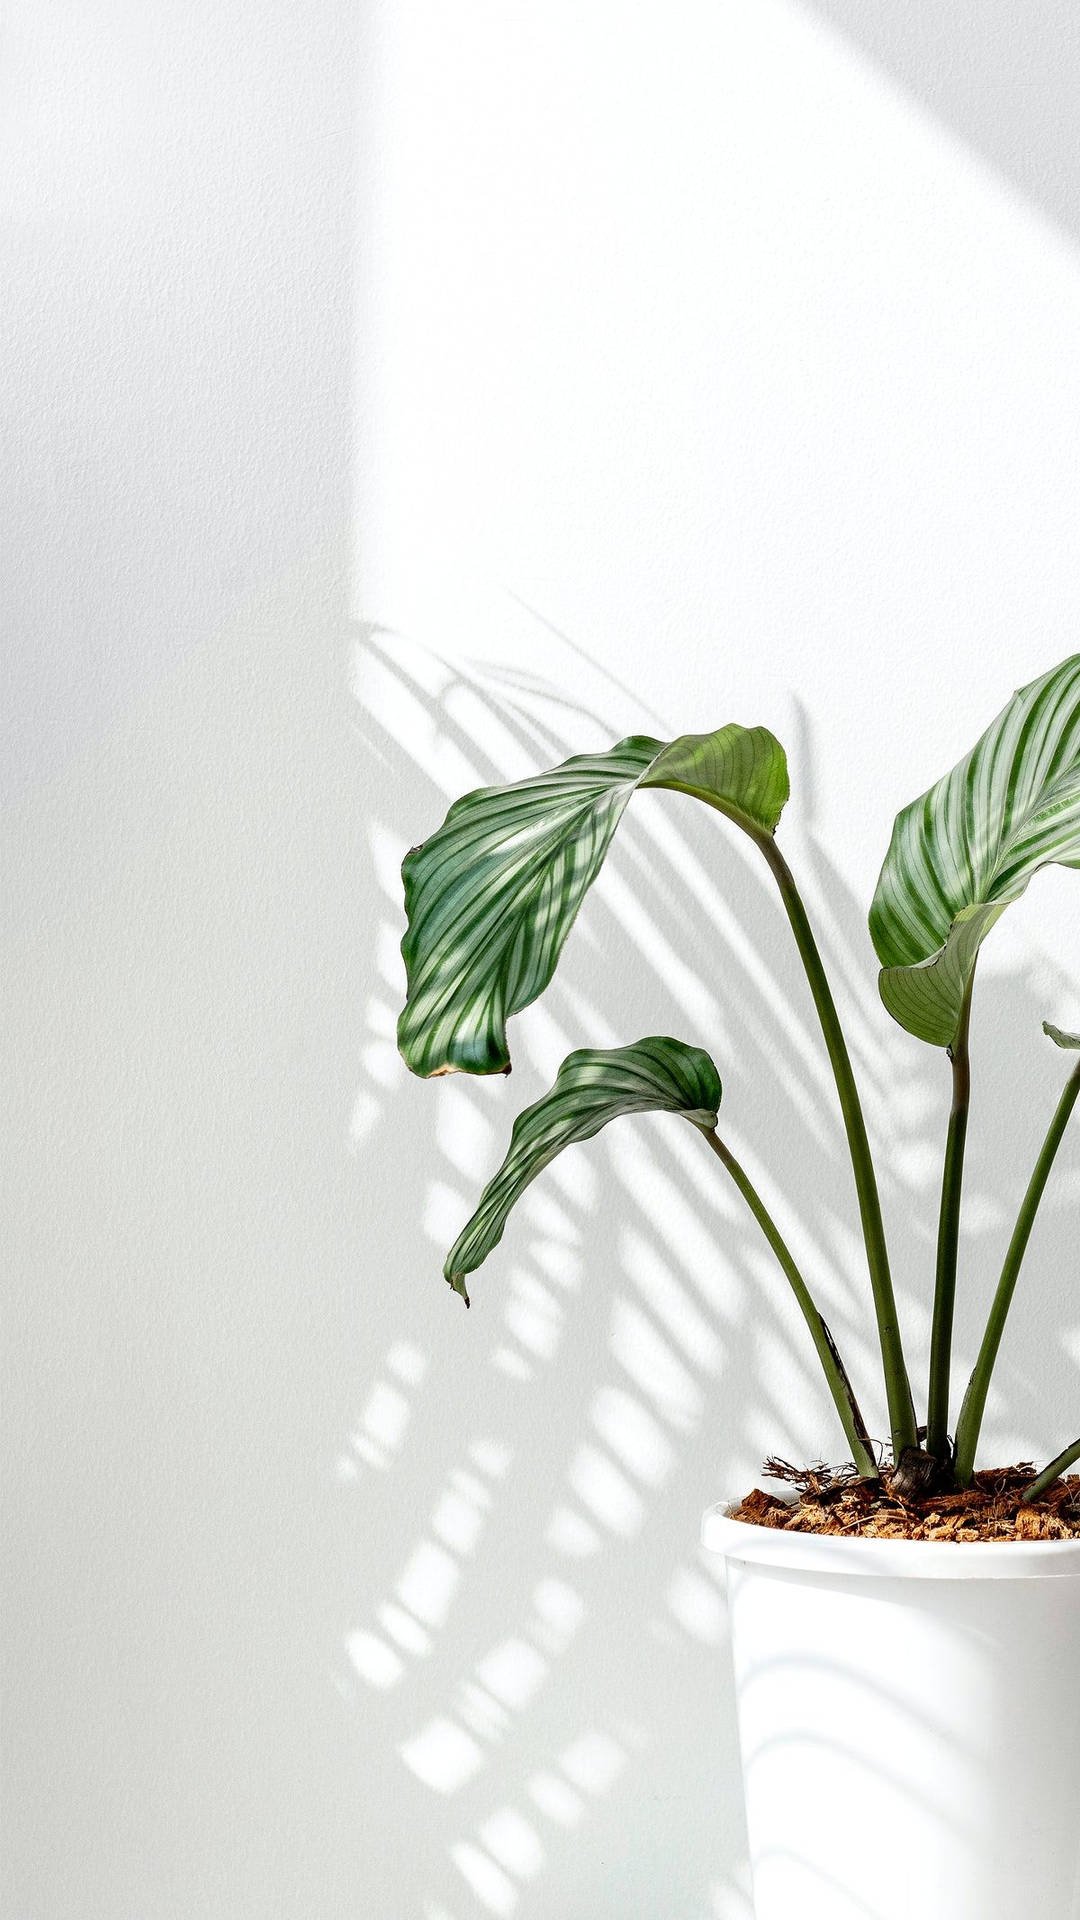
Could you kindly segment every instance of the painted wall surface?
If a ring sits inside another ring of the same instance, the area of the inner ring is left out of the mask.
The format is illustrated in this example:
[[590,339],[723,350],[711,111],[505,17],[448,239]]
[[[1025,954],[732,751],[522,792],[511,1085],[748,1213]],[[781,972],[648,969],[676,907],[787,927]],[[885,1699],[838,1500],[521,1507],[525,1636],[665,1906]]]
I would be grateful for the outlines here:
[[[401,857],[460,791],[619,737],[762,720],[789,745],[794,791],[783,829],[852,1027],[917,1379],[923,1379],[947,1066],[890,1024],[879,1005],[864,915],[895,811],[960,756],[1014,687],[1077,646],[1080,189],[1064,103],[1080,88],[1080,37],[1066,5],[858,7],[836,0],[523,7],[268,0],[233,6],[10,8],[1,168],[7,301],[4,782],[9,1514],[5,1911],[34,1920],[390,1920],[749,1919],[720,1576],[696,1547],[702,1506],[751,1482],[765,1453],[834,1454],[831,1411],[766,1251],[693,1138],[662,1118],[614,1129],[539,1182],[462,1312],[438,1270],[517,1113],[572,1047],[670,1031],[715,1052],[729,1137],[774,1203],[881,1426],[851,1183],[819,1037],[767,878],[718,820],[671,794],[636,802],[548,995],[517,1021],[511,1081],[421,1085],[397,1061]],[[1052,873],[995,932],[981,964],[957,1378],[969,1367],[989,1287],[1062,1071],[1039,1022],[1080,1018],[1076,876]],[[988,1420],[986,1457],[1046,1456],[1076,1432],[1080,1347],[1073,1255],[1080,1178],[1067,1148],[1035,1242]]]

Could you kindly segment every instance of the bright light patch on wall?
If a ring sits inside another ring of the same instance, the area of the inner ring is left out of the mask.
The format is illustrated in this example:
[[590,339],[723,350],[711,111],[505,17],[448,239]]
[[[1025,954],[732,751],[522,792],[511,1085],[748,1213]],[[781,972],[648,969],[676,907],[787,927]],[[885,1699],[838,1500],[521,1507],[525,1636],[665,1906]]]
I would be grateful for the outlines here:
[[550,1772],[542,1771],[533,1776],[529,1783],[528,1792],[535,1805],[555,1824],[569,1830],[578,1824],[584,1811],[584,1803],[579,1794],[562,1779]]
[[[619,1234],[620,1268],[638,1288],[647,1305],[685,1356],[706,1373],[719,1371],[724,1350],[719,1335],[690,1294],[686,1285],[672,1271],[671,1262],[661,1243],[631,1227],[624,1227]],[[730,1260],[716,1247],[710,1259],[707,1281],[698,1288],[710,1296],[715,1311],[733,1312],[741,1290]],[[641,1169],[634,1191],[641,1192]]]
[[550,1654],[557,1654],[563,1651],[580,1625],[585,1613],[585,1604],[580,1594],[565,1582],[552,1577],[546,1577],[538,1583],[533,1593],[532,1602],[537,1618],[536,1633]]
[[645,1508],[642,1499],[625,1475],[604,1452],[588,1443],[579,1448],[571,1464],[568,1476],[570,1486],[591,1514],[614,1533],[626,1538],[633,1537],[640,1529],[645,1519]]
[[672,1616],[691,1637],[707,1646],[718,1646],[724,1637],[726,1618],[723,1602],[715,1587],[697,1569],[681,1566],[676,1569],[667,1589],[666,1604]]
[[631,1301],[617,1299],[612,1311],[611,1348],[614,1356],[642,1392],[672,1424],[684,1431],[691,1430],[700,1418],[704,1402],[702,1393],[689,1372],[644,1313]]
[[422,1540],[415,1548],[398,1583],[397,1591],[401,1600],[419,1620],[430,1626],[440,1625],[444,1621],[460,1578],[460,1569],[456,1560],[441,1547],[428,1540]]
[[405,1383],[411,1386],[419,1386],[423,1382],[427,1369],[427,1360],[422,1351],[413,1343],[406,1341],[399,1341],[393,1345],[387,1355],[386,1364],[387,1370],[393,1373]]
[[495,1350],[492,1357],[492,1365],[509,1378],[520,1383],[527,1383],[533,1376],[533,1369],[520,1353],[510,1347],[502,1346]]
[[431,1649],[431,1637],[412,1615],[392,1602],[381,1604],[378,1610],[378,1618],[385,1631],[406,1651],[418,1657],[424,1657]]
[[663,1483],[674,1463],[674,1449],[659,1425],[637,1399],[621,1389],[605,1387],[595,1396],[590,1412],[592,1424],[611,1452],[647,1486],[657,1488]]
[[471,1843],[463,1841],[451,1846],[451,1857],[483,1906],[495,1915],[507,1915],[512,1912],[519,1898],[519,1892],[506,1873],[500,1868],[480,1849]]
[[401,1745],[399,1752],[406,1766],[425,1785],[442,1794],[451,1794],[459,1790],[483,1766],[483,1753],[476,1741],[455,1723],[443,1718],[435,1718],[418,1734]]
[[468,1727],[490,1743],[500,1738],[510,1724],[510,1714],[482,1688],[471,1681],[461,1683],[457,1703],[460,1716]]
[[601,1545],[600,1537],[594,1527],[577,1511],[565,1505],[559,1504],[553,1513],[545,1535],[545,1541],[554,1551],[572,1559],[585,1559],[595,1554]]
[[490,1438],[475,1439],[469,1446],[469,1456],[476,1466],[492,1479],[500,1479],[504,1477],[511,1463],[512,1457],[512,1450],[506,1443]]
[[397,1653],[385,1642],[366,1630],[358,1630],[347,1637],[348,1656],[356,1672],[367,1684],[380,1691],[388,1691],[397,1683],[403,1672],[403,1663]]
[[611,1786],[625,1767],[627,1756],[624,1748],[609,1734],[597,1728],[579,1737],[561,1754],[561,1766],[568,1779],[583,1792],[595,1797],[604,1794]]
[[409,1402],[403,1394],[384,1382],[378,1382],[372,1390],[361,1417],[363,1428],[374,1441],[391,1451],[397,1448],[404,1436],[410,1414]]
[[540,1870],[544,1862],[544,1849],[536,1829],[514,1808],[508,1806],[500,1809],[483,1822],[479,1830],[480,1839],[491,1855],[510,1872],[520,1879],[531,1878]]
[[467,1556],[475,1548],[483,1523],[482,1511],[475,1501],[454,1490],[447,1490],[439,1500],[431,1522],[432,1530],[440,1541],[460,1556]]
[[439,1248],[441,1257],[450,1249],[469,1215],[469,1205],[464,1196],[441,1180],[432,1180],[428,1186],[423,1213],[422,1230],[426,1238]]
[[531,1702],[547,1674],[548,1662],[531,1643],[515,1637],[502,1642],[478,1663],[476,1671],[480,1682],[502,1704],[519,1712]]

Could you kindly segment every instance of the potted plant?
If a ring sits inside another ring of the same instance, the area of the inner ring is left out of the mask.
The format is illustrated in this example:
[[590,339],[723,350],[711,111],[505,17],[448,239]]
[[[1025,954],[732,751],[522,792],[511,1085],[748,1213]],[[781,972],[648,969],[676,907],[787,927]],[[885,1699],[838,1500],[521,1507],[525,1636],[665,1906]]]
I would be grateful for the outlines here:
[[1080,1481],[1063,1477],[1080,1456],[1079,1440],[1044,1469],[976,1470],[986,1396],[1035,1217],[1080,1087],[1080,1039],[1046,1025],[1050,1040],[1076,1054],[1023,1197],[972,1376],[957,1412],[950,1379],[959,1223],[970,1087],[968,1032],[978,950],[998,918],[1045,863],[1080,866],[1080,655],[1018,691],[968,755],[897,818],[869,914],[884,1007],[914,1038],[943,1052],[952,1075],[952,1104],[944,1150],[925,1421],[916,1412],[894,1295],[877,1181],[849,1052],[813,930],[775,833],[790,790],[784,750],[768,730],[734,725],[667,743],[639,736],[524,780],[467,794],[404,863],[407,993],[398,1042],[409,1068],[421,1075],[509,1073],[506,1021],[542,993],[630,798],[650,788],[671,788],[713,808],[752,839],[776,882],[817,1014],[844,1118],[875,1318],[890,1436],[888,1448],[873,1445],[843,1358],[774,1219],[719,1132],[720,1073],[702,1048],[664,1035],[569,1055],[549,1092],[516,1119],[505,1158],[445,1261],[445,1276],[468,1306],[467,1278],[496,1246],[519,1194],[557,1154],[628,1112],[671,1111],[690,1123],[749,1206],[795,1295],[836,1409],[850,1459],[838,1469],[785,1469],[799,1498],[759,1492],[705,1515],[703,1540],[726,1558],[757,1920],[907,1920],[1078,1920],[1080,1898]]

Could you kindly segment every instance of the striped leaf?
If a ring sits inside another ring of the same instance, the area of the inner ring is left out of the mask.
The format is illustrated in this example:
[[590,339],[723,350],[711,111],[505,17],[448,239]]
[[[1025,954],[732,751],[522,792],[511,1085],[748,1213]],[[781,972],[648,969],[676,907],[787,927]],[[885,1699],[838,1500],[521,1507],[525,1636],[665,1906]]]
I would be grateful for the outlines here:
[[982,942],[1007,905],[1022,895],[1034,873],[1045,864],[1080,865],[1080,656],[1074,656],[1018,692],[959,765],[898,815],[870,913],[870,931],[882,968],[879,987],[886,1007],[909,1032],[934,1045],[949,1046],[957,1035],[966,989]]
[[1061,1049],[1071,1051],[1080,1051],[1080,1035],[1067,1032],[1048,1022],[1043,1021],[1043,1032]]
[[479,1267],[501,1238],[509,1213],[527,1186],[565,1147],[593,1136],[611,1120],[633,1112],[675,1111],[698,1127],[711,1131],[716,1125],[722,1087],[715,1066],[705,1052],[670,1038],[656,1035],[620,1049],[575,1051],[562,1063],[551,1091],[517,1117],[504,1163],[484,1190],[476,1210],[448,1256],[443,1269],[449,1284],[469,1302],[464,1277]]
[[549,982],[585,894],[597,875],[624,809],[639,786],[665,786],[696,795],[757,836],[772,835],[788,793],[786,762],[781,745],[766,730],[728,726],[711,735],[684,736],[667,746],[649,737],[630,737],[603,754],[574,757],[549,772],[507,786],[480,789],[455,802],[438,832],[407,856],[403,869],[408,927],[402,946],[409,988],[397,1035],[408,1067],[425,1077],[456,1071],[486,1073],[510,1071],[505,1021],[535,1000]]

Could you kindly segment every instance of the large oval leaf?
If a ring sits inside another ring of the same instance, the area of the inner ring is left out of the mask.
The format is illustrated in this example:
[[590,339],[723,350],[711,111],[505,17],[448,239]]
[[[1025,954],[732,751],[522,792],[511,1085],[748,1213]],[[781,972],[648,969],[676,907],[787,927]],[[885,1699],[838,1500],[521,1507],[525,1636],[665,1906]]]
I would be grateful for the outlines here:
[[716,1126],[722,1086],[714,1063],[704,1051],[663,1036],[653,1036],[619,1049],[575,1051],[562,1063],[551,1090],[516,1119],[504,1163],[483,1191],[478,1207],[449,1254],[443,1268],[448,1281],[469,1303],[464,1276],[478,1268],[502,1237],[509,1212],[529,1183],[567,1146],[593,1136],[611,1120],[630,1113],[660,1110],[677,1112],[700,1128],[711,1130]]
[[597,875],[626,804],[639,786],[667,786],[691,793],[724,812],[750,833],[772,835],[788,793],[786,762],[781,745],[765,729],[728,726],[711,735],[685,736],[668,745],[644,736],[630,737],[603,754],[574,757],[549,772],[506,786],[480,789],[455,802],[438,832],[408,855],[403,866],[408,929],[402,944],[409,990],[397,1032],[400,1049],[409,1067],[423,1077],[457,1071],[488,1073],[509,1071],[506,1020],[536,999],[549,982],[585,894]]
[[950,773],[898,815],[871,909],[870,931],[881,964],[880,989],[885,1006],[909,1032],[933,1044],[949,1046],[956,1037],[967,987],[981,943],[1007,905],[1022,895],[1035,871],[1049,863],[1080,866],[1080,656],[1075,656],[1017,692],[972,750]]

